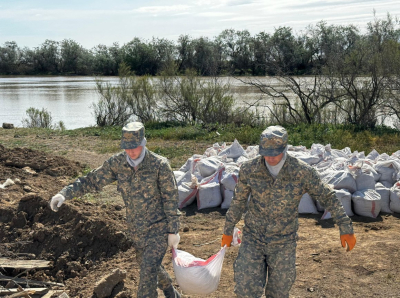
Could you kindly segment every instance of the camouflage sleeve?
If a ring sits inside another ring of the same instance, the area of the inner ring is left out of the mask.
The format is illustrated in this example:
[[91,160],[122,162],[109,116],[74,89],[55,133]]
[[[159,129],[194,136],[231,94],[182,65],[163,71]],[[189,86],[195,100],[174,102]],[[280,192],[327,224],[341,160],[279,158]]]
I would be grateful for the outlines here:
[[116,175],[112,169],[113,157],[104,162],[104,164],[98,168],[89,172],[86,176],[80,177],[71,184],[63,188],[60,192],[67,200],[72,198],[81,196],[89,192],[95,191],[99,191],[103,186],[107,185],[116,180]]
[[224,230],[224,235],[233,235],[233,231],[235,226],[237,222],[241,219],[242,215],[246,208],[249,195],[251,190],[247,183],[247,176],[244,171],[242,167],[239,173],[239,179],[234,191],[234,196],[230,206],[226,214],[226,218]]
[[335,192],[330,186],[323,182],[318,174],[315,169],[312,169],[311,176],[308,180],[308,187],[307,191],[311,197],[316,198],[320,202],[322,206],[330,212],[338,227],[339,225],[340,235],[353,233],[352,221],[346,214],[341,202],[336,196]]
[[160,166],[158,181],[160,193],[164,207],[164,211],[166,215],[168,222],[168,232],[176,234],[179,230],[180,221],[179,220],[180,213],[178,209],[178,201],[179,199],[178,190],[174,174],[168,162],[167,161],[163,161]]

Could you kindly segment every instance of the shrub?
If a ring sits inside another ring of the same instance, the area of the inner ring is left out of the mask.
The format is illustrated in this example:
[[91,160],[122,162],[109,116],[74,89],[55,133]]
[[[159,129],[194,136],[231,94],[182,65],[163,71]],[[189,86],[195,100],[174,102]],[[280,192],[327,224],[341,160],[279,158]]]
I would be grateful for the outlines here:
[[33,107],[29,107],[26,111],[27,118],[24,118],[22,121],[23,126],[27,128],[49,128],[49,129],[53,128],[52,121],[52,117],[50,112],[43,108],[40,110]]

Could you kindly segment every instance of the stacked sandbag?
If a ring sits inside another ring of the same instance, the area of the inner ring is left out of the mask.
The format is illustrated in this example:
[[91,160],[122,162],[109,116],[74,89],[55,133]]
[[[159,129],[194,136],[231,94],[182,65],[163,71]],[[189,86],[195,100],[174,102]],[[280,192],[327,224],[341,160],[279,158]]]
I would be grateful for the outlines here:
[[308,193],[306,193],[301,197],[298,208],[298,212],[301,214],[318,214],[318,210],[317,209],[314,201]]
[[385,187],[382,183],[379,182],[375,184],[375,190],[380,194],[381,198],[381,212],[389,213],[393,213],[393,212],[390,208],[390,188]]
[[[196,176],[192,174],[191,170],[183,174],[183,175],[179,173],[179,175],[177,179],[176,177],[177,182],[178,190],[179,197],[178,206],[181,209],[193,203],[196,198],[196,195],[198,191],[197,180]],[[175,171],[174,173],[176,175],[177,175]]]
[[200,183],[198,187],[197,200],[197,206],[199,210],[207,208],[217,207],[221,205],[222,201],[222,198],[220,186],[220,177],[219,177],[222,170],[219,170],[209,177],[204,178]]
[[378,216],[381,209],[381,198],[379,194],[375,190],[371,189],[365,189],[363,190],[354,192],[352,195],[352,200],[354,208],[354,212],[359,215],[369,217],[375,218]]
[[[400,150],[390,156],[386,153],[380,154],[375,150],[366,155],[362,152],[353,151],[348,147],[341,149],[332,149],[330,145],[313,144],[309,150],[304,146],[296,146],[288,145],[288,154],[302,160],[315,168],[322,180],[334,189],[337,197],[341,202],[348,216],[358,215],[362,216],[377,217],[380,211],[387,213],[400,212],[400,200],[397,196],[400,192],[395,186],[396,182],[400,180]],[[241,165],[248,160],[259,156],[259,146],[248,146],[245,150],[236,139],[231,145],[215,143],[202,154],[193,155],[179,170],[174,172],[177,181],[180,194],[180,209],[191,203],[197,198],[198,209],[220,206],[225,209],[229,208],[239,176],[239,170]],[[323,219],[330,218],[329,210],[325,210],[317,200],[306,194],[301,198],[299,205],[299,213],[309,213],[324,212]]]
[[[334,190],[337,198],[342,204],[343,207],[348,217],[349,216],[354,216],[352,209],[351,193],[348,191],[344,189],[339,189],[341,190]],[[324,212],[321,218],[322,219],[327,219],[331,218],[331,214],[329,210],[323,208],[321,204],[317,200],[317,210],[321,212]]]
[[329,169],[319,174],[324,182],[333,186],[334,189],[345,189],[352,193],[356,191],[357,187],[356,182],[354,176],[347,170],[349,169],[339,170],[333,170]]
[[253,157],[258,155],[258,146],[250,146],[245,150],[236,139],[229,147],[224,143],[220,146],[217,142],[213,146],[206,149],[203,155],[196,154],[189,158],[183,166],[179,170],[174,172],[177,181],[179,194],[179,208],[183,208],[187,206],[197,199],[197,205],[198,209],[210,208],[219,206],[228,209],[233,197],[233,192],[236,185],[239,173],[239,168],[241,164],[249,159],[249,156]]
[[223,200],[221,207],[223,209],[228,209],[230,205],[233,198],[233,196],[234,190],[238,181],[239,173],[239,167],[237,166],[231,165],[226,167],[222,175],[221,182],[221,189]]
[[400,165],[399,161],[398,161],[393,158],[387,158],[389,159],[382,160],[382,159],[377,162],[375,166],[375,170],[382,175],[379,179],[379,183],[380,182],[387,187],[390,188],[393,186],[398,179],[398,175],[400,167]]
[[390,210],[397,213],[400,213],[400,182],[397,182],[390,190]]

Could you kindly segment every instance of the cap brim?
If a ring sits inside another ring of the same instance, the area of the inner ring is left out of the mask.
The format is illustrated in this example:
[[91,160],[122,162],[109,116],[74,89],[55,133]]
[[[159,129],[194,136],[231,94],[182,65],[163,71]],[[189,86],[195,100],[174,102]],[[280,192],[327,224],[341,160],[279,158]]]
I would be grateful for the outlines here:
[[286,147],[285,145],[284,147],[271,149],[259,148],[259,154],[263,156],[272,156],[270,157],[276,156],[284,152],[284,151]]
[[121,142],[121,149],[134,149],[140,146],[141,143],[137,144],[138,143],[128,142]]

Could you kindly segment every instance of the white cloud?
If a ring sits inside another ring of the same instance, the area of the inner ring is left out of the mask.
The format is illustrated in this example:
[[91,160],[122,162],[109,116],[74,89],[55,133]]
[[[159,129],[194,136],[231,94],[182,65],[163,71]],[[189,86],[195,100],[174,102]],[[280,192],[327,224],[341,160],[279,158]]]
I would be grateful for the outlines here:
[[136,11],[142,13],[157,14],[175,12],[179,12],[186,11],[190,9],[190,6],[186,5],[173,5],[171,6],[153,6],[141,7],[135,10]]
[[207,12],[198,13],[197,15],[203,17],[203,16],[206,17],[220,17],[225,16],[234,15],[234,13],[228,12],[209,11]]

